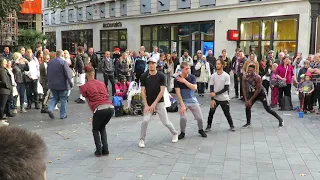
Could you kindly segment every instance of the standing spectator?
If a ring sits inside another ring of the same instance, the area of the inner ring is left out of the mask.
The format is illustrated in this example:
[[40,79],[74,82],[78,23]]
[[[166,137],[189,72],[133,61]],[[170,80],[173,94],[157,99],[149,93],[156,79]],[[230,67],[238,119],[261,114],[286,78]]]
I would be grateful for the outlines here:
[[[282,101],[283,95],[286,96],[288,96],[290,99],[291,101],[291,92],[292,78],[296,84],[297,83],[296,79],[294,75],[293,67],[290,64],[290,60],[288,56],[286,56],[282,61],[282,62],[278,67],[276,71],[278,79],[279,79],[283,80],[286,84],[286,86],[284,87],[279,87],[279,100],[280,110],[283,110],[283,106]],[[290,104],[292,108],[292,100],[290,103]]]
[[[131,66],[131,62],[129,58],[127,53],[125,51],[125,54],[124,52],[120,58],[118,70],[119,72],[119,76],[121,76],[121,75],[126,77],[126,80],[130,82],[131,77],[130,76],[132,68]],[[118,77],[118,81],[120,81],[120,77]]]
[[43,49],[42,45],[41,44],[37,44],[36,47],[34,54],[34,55],[38,55],[37,54],[38,51],[42,51]]
[[144,51],[140,51],[139,54],[139,55],[135,60],[135,64],[134,73],[136,80],[137,84],[138,83],[140,82],[140,78],[142,74],[146,71],[147,59],[144,55],[145,53]]
[[263,86],[266,90],[267,95],[268,95],[270,84],[271,68],[270,64],[268,63],[267,59],[263,59],[260,61],[259,72],[259,76],[260,76],[262,80],[262,84]]
[[294,74],[295,74],[297,79],[299,79],[299,73],[300,69],[304,66],[304,60],[302,56],[302,53],[299,52],[294,60],[292,64],[294,67]]
[[232,62],[228,56],[227,58],[227,50],[225,49],[222,50],[222,55],[218,57],[224,61],[223,65],[224,63],[223,71],[224,71],[229,74],[230,74],[230,73],[232,66]]
[[50,95],[50,93],[48,91],[48,82],[47,73],[48,61],[50,60],[50,56],[49,54],[45,54],[43,58],[43,61],[40,65],[40,82],[43,88],[43,93],[44,93],[42,101],[41,113],[48,113],[48,99]]
[[179,61],[181,65],[181,62],[187,62],[191,68],[194,64],[193,63],[193,61],[192,59],[189,55],[189,51],[188,50],[184,50],[184,52],[182,56]]
[[[67,62],[72,73],[72,80],[71,78],[72,84],[72,88],[74,85],[74,78],[75,76],[74,63],[72,63],[72,61],[70,57],[69,51],[65,50],[64,51],[64,60]],[[71,93],[71,88],[68,92],[68,100]]]
[[25,57],[25,55],[26,49],[23,47],[19,47],[19,51],[22,56]]
[[10,50],[8,46],[5,46],[4,49],[3,56],[2,54],[3,58],[4,58],[8,60],[12,60],[12,53],[11,55]]
[[276,60],[275,61],[276,64],[280,65],[281,64],[283,59],[285,56],[283,52],[280,52],[278,55],[278,59]]
[[236,69],[238,60],[240,55],[240,49],[238,48],[236,48],[234,57],[232,59],[232,68],[231,68],[233,72],[234,78],[234,84],[235,94],[234,98],[239,98],[239,83]]
[[195,65],[195,70],[200,70],[200,76],[195,79],[197,79],[197,83],[199,83],[198,92],[198,93],[200,97],[204,97],[205,82],[206,83],[208,83],[209,80],[211,75],[210,69],[210,65],[209,64],[206,60],[206,56],[203,55],[201,60],[197,62],[196,67]]
[[18,95],[17,88],[16,89],[17,83],[16,85],[14,74],[13,75],[12,61],[8,60],[10,61],[7,61],[7,67],[6,67],[10,77],[11,81],[12,88],[11,91],[10,96],[9,94],[6,106],[6,113],[7,117],[14,117],[16,113],[17,115],[17,110],[16,103]]
[[152,53],[151,52],[150,57],[152,57],[156,59],[158,62],[160,59],[160,53],[158,52],[158,48],[159,47],[155,46]]
[[202,59],[202,51],[200,50],[198,50],[196,56],[197,54],[197,59],[198,61]]
[[29,71],[28,60],[24,59],[20,53],[17,52],[13,54],[14,66],[13,71],[17,85],[17,90],[19,95],[20,105],[20,112],[22,113],[26,113],[26,111],[24,107],[24,102],[26,89],[26,85],[24,79],[24,75],[25,71]]
[[272,66],[272,71],[270,80],[271,94],[271,108],[276,108],[278,104],[279,100],[278,101],[279,93],[278,80],[276,70],[278,66],[278,64],[274,63]]
[[67,114],[66,110],[67,104],[67,98],[68,90],[73,87],[72,86],[72,81],[71,83],[72,75],[68,64],[63,58],[63,51],[61,50],[57,50],[56,54],[56,58],[53,59],[49,61],[47,69],[48,87],[49,88],[51,92],[53,97],[51,99],[49,103],[48,112],[50,118],[54,120],[53,110],[59,100],[61,105],[60,108],[60,119],[64,119],[67,118]]
[[160,59],[158,60],[157,67],[157,71],[160,71],[164,73],[165,69],[167,72],[167,67],[165,63],[165,56],[162,52],[160,55]]
[[112,57],[114,64],[115,69],[114,70],[114,74],[115,78],[118,78],[119,76],[119,72],[118,70],[120,58],[121,57],[120,48],[114,48],[114,51]]
[[99,66],[99,62],[97,54],[94,52],[94,48],[90,47],[88,50],[88,55],[90,59],[91,64],[95,71],[94,76],[95,74],[95,79],[97,79],[97,75],[98,71],[97,73]]
[[39,70],[39,66],[38,62],[34,56],[33,57],[32,49],[27,49],[26,56],[25,56],[28,61],[29,61],[28,65],[29,67],[29,71],[25,71],[26,92],[27,96],[27,100],[28,106],[27,104],[27,109],[31,109],[32,102],[34,101],[35,105],[35,109],[40,109],[39,103],[38,90],[38,81],[40,74]]
[[50,51],[48,49],[44,49],[43,52],[44,56],[45,54],[49,54],[50,56]]
[[319,114],[320,106],[320,83],[318,82],[319,80],[320,58],[319,54],[315,54],[313,58],[314,62],[312,63],[311,64],[309,70],[308,68],[308,72],[311,72],[313,74],[312,79],[312,80],[314,84],[315,90],[312,95],[313,105],[316,106],[318,101],[319,108],[318,111]]
[[114,107],[109,99],[108,100],[109,95],[108,91],[103,82],[99,81],[94,78],[94,71],[91,66],[87,66],[84,68],[86,73],[86,78],[88,79],[87,83],[80,87],[80,92],[87,100],[89,107],[93,114],[92,127],[92,131],[95,144],[96,147],[95,156],[108,155],[109,153],[107,138],[106,126],[112,117],[114,113]]
[[306,74],[306,73],[310,67],[310,61],[309,60],[305,60],[304,62],[304,66],[300,69],[298,74],[297,81],[300,82],[300,77],[302,74]]
[[313,82],[311,81],[312,75],[312,73],[308,72],[305,75],[305,80],[302,84],[302,93],[304,93],[304,106],[303,108],[305,113],[314,113],[312,98],[312,93],[315,89]]
[[[85,64],[86,59],[89,59],[87,55],[84,52],[84,48],[80,46],[78,46],[77,49],[77,53],[75,65],[76,77],[76,83],[78,87],[83,86],[81,85],[85,84],[85,76],[84,69],[83,69],[86,63]],[[80,96],[75,102],[79,104],[84,104],[85,102],[85,98],[84,98],[81,93]]]
[[212,49],[209,49],[208,52],[208,56],[206,57],[207,61],[210,65],[210,71],[212,75],[215,71],[216,58],[214,57]]
[[167,79],[168,89],[169,93],[170,91],[171,93],[174,88],[174,83],[172,77],[175,72],[174,69],[174,63],[172,59],[170,54],[167,54],[166,57],[165,64],[166,62],[168,69],[167,67],[167,71],[168,71],[166,75],[167,75]]
[[172,57],[171,57],[174,64],[174,72],[175,72],[178,65],[180,64],[179,59],[177,56],[177,54],[178,53],[174,52],[172,53]]
[[243,70],[244,64],[247,60],[247,59],[244,55],[243,51],[241,50],[239,50],[239,57],[236,63],[235,68],[237,70],[235,70],[237,74],[237,79],[240,84],[240,100],[244,100],[243,96],[242,87],[242,79],[244,71]]
[[4,114],[5,108],[7,101],[9,94],[10,96],[12,86],[11,85],[10,75],[9,74],[7,69],[6,68],[7,64],[7,60],[3,58],[0,58],[0,124],[4,124],[8,125],[7,123],[3,121],[4,119]]
[[104,82],[107,89],[108,87],[108,81],[110,81],[112,88],[112,96],[114,95],[116,91],[115,90],[115,78],[114,73],[115,69],[114,65],[114,61],[111,57],[110,58],[111,54],[108,50],[107,52],[106,50],[105,55],[102,61],[102,69],[104,80]]
[[275,61],[274,55],[274,51],[272,50],[271,50],[268,52],[267,61],[269,61],[270,65],[271,67],[272,65]]
[[251,53],[249,57],[249,60],[245,61],[243,67],[243,72],[246,73],[247,73],[249,66],[253,64],[255,67],[255,73],[258,74],[259,74],[259,63],[256,58],[255,54]]
[[43,60],[43,54],[44,56],[43,51],[38,51],[37,50],[35,58],[36,56],[37,59],[39,64],[42,64]]

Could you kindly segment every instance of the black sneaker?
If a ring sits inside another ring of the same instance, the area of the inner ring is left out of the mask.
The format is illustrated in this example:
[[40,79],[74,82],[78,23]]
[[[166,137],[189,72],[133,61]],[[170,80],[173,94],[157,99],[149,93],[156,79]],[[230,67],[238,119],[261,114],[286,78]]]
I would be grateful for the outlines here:
[[252,127],[251,124],[246,124],[241,127],[243,128],[251,128]]
[[94,154],[95,154],[96,157],[101,157],[102,155],[102,151],[100,150],[96,150]]
[[234,126],[231,126],[230,129],[230,131],[235,131],[235,130]]
[[79,98],[74,101],[74,102],[79,103],[77,102],[82,99]]
[[199,130],[198,132],[202,137],[206,138],[207,136],[207,135],[204,131],[203,129]]
[[41,113],[48,113],[48,110],[46,109],[41,109]]
[[284,121],[282,120],[279,124],[279,128],[282,128],[284,125]]
[[109,151],[107,150],[103,150],[102,153],[102,155],[106,156],[109,155]]
[[63,117],[60,117],[60,119],[66,119],[67,117],[67,115]]
[[178,137],[179,140],[184,138],[185,137],[185,133],[181,132],[179,136]]
[[40,109],[40,106],[39,105],[35,105],[35,109]]
[[207,129],[206,127],[205,132],[207,132],[211,131],[211,126],[207,126]]
[[54,115],[52,111],[48,111],[48,114],[51,119],[54,119]]
[[76,103],[81,104],[85,104],[85,101],[81,99]]
[[29,103],[26,108],[27,109],[31,109],[31,105]]

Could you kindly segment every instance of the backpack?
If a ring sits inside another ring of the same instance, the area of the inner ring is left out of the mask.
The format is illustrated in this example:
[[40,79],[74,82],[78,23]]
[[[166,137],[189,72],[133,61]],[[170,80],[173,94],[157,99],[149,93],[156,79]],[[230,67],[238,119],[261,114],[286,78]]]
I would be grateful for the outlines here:
[[123,115],[123,112],[122,99],[123,101],[122,97],[118,96],[114,96],[113,98],[113,102],[115,110],[115,116],[118,117]]
[[132,99],[131,104],[132,110],[132,114],[135,115],[142,115],[143,113],[143,100],[141,94],[137,94],[133,96]]

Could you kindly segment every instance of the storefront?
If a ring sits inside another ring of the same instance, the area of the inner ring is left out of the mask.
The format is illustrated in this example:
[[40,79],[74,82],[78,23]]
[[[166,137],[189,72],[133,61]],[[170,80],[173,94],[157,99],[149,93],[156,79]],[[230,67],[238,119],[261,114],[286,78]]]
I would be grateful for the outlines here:
[[238,45],[244,52],[247,55],[251,53],[255,53],[260,59],[266,57],[269,50],[275,50],[275,57],[277,54],[285,49],[287,49],[290,56],[294,56],[298,50],[297,46],[298,42],[299,15],[292,15],[290,16],[265,17],[261,18],[253,18],[239,19],[240,40]]
[[78,46],[82,46],[86,49],[89,47],[93,47],[93,30],[91,29],[87,29],[83,30],[79,30],[63,31],[61,32],[62,40],[62,49],[65,50],[69,50],[70,53],[76,53],[76,50]]
[[197,50],[201,49],[206,53],[209,49],[214,50],[214,21],[207,21],[205,22],[197,22],[185,23],[173,24],[155,25],[141,26],[141,44],[145,46],[147,52],[152,52],[153,47],[157,46],[160,52],[167,53],[177,52],[180,57],[185,49],[190,50],[190,54],[195,54]]

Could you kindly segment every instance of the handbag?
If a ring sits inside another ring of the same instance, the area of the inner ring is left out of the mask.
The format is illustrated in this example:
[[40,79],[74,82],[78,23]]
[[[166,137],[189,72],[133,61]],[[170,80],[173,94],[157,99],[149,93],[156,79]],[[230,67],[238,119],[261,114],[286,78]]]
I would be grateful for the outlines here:
[[[283,79],[278,79],[277,82],[278,87],[283,88],[281,87],[286,87],[287,85],[286,81],[282,80]],[[288,69],[288,66],[287,66],[285,74],[285,77],[283,78],[286,78]]]

